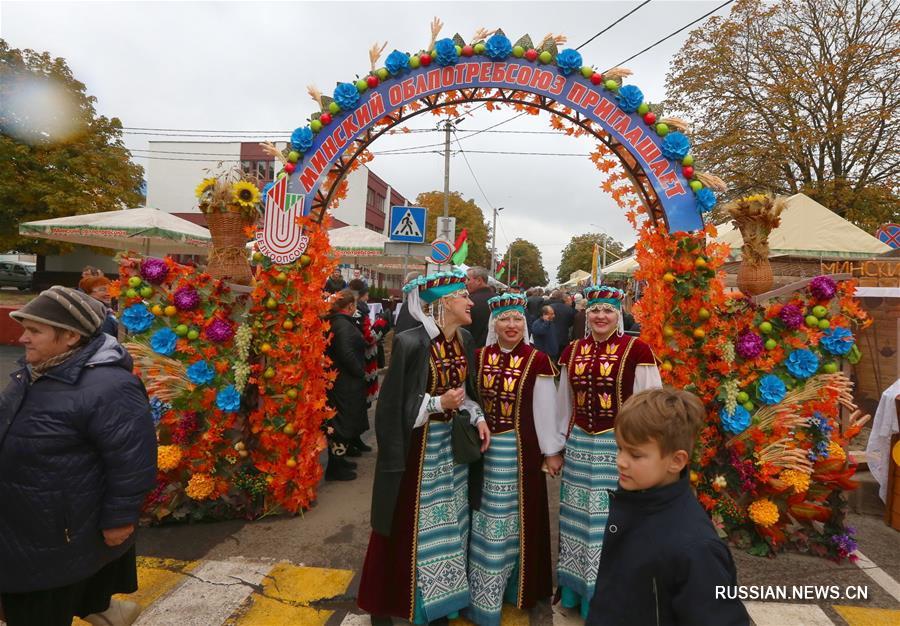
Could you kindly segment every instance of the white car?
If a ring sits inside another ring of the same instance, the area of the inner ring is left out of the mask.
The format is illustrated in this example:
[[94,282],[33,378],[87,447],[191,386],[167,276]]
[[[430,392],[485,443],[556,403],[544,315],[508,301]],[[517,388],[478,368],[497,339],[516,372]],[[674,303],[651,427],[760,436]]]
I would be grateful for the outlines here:
[[15,287],[22,291],[31,289],[34,270],[34,266],[29,264],[13,261],[0,261],[0,287],[4,287],[8,286]]

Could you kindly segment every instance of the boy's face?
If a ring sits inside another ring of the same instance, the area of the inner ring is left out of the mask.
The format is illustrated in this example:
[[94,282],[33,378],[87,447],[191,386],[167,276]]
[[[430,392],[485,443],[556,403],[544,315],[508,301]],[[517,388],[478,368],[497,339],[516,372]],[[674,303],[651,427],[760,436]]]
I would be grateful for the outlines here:
[[644,443],[638,444],[627,443],[617,436],[616,440],[618,445],[617,466],[619,473],[619,483],[622,489],[630,491],[642,490],[674,483],[679,479],[680,472],[686,465],[688,458],[687,451],[679,450],[662,456],[660,446],[652,439]]

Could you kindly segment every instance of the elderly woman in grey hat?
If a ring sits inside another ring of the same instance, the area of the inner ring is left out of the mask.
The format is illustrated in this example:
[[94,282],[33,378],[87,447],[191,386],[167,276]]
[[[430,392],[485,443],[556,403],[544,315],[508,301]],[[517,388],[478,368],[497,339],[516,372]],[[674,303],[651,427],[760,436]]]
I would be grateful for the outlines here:
[[93,624],[132,624],[141,609],[134,603],[110,600],[113,594],[137,591],[134,533],[143,500],[156,480],[156,439],[146,392],[140,380],[132,374],[132,359],[115,339],[99,331],[106,315],[101,303],[80,291],[54,285],[10,316],[25,328],[19,341],[26,347],[21,369],[11,375],[11,382],[0,395],[0,551],[0,617],[9,625],[69,626],[76,615]]

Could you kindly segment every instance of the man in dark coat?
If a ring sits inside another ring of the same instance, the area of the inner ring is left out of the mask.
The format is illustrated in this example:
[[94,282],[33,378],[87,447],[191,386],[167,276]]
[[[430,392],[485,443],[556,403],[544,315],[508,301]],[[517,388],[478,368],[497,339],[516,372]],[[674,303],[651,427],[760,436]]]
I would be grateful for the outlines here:
[[474,304],[471,311],[472,323],[465,328],[471,333],[476,348],[484,347],[486,342],[490,315],[490,311],[487,301],[496,294],[494,289],[489,284],[489,273],[487,269],[475,266],[468,269],[467,274],[468,279],[466,283],[470,298]]
[[348,287],[348,285],[343,277],[339,268],[335,268],[331,276],[328,278],[324,287],[324,291],[328,293],[336,293]]
[[54,285],[10,316],[25,327],[20,341],[25,347],[25,358],[0,397],[0,583],[0,597],[8,626],[38,624],[50,626],[70,624],[74,614],[100,624],[135,618],[141,607],[133,603],[110,599],[114,593],[133,593],[137,588],[134,533],[145,496],[156,484],[156,437],[147,395],[142,382],[132,374],[133,360],[115,339],[99,331],[106,314],[102,304],[80,291]]
[[575,312],[573,307],[565,300],[566,296],[562,290],[555,290],[551,295],[549,305],[554,309],[554,318],[553,322],[556,334],[557,344],[561,349],[569,344],[571,340],[571,330],[574,322]]
[[553,308],[549,305],[544,305],[542,312],[542,316],[535,320],[531,327],[532,341],[534,347],[548,355],[553,363],[557,362],[560,351],[553,323],[555,314]]
[[526,302],[526,311],[527,323],[531,326],[535,320],[542,316],[542,310],[545,305],[543,291],[540,287],[536,287],[531,290],[529,290]]
[[[422,323],[415,319],[411,314],[407,305],[405,296],[403,301],[398,303],[393,330],[395,337],[405,331],[414,328],[420,327]],[[408,272],[404,280],[404,284],[407,284],[422,275],[419,271]]]

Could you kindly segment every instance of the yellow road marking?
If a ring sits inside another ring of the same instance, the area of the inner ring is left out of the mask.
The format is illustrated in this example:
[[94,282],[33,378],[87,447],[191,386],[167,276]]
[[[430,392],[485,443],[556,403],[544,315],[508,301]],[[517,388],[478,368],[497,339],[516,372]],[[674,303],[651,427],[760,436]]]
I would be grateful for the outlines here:
[[301,624],[305,626],[324,626],[334,611],[318,610],[304,606],[298,606],[252,593],[250,608],[233,622],[229,619],[228,624],[232,623],[236,626],[244,625],[261,626],[283,626],[287,624]]
[[853,606],[847,606],[833,605],[833,607],[850,626],[894,626],[900,623],[900,610],[868,608]]
[[[508,604],[504,603],[502,608],[501,623],[504,626],[530,626],[530,615],[528,611],[518,609]],[[474,626],[474,623],[465,618],[461,618],[449,621],[454,626]]]
[[308,567],[301,567],[282,562],[275,565],[263,581],[263,586],[266,596],[291,602],[297,604],[308,604],[316,601],[335,597],[345,593],[354,575],[352,570],[343,570]]

